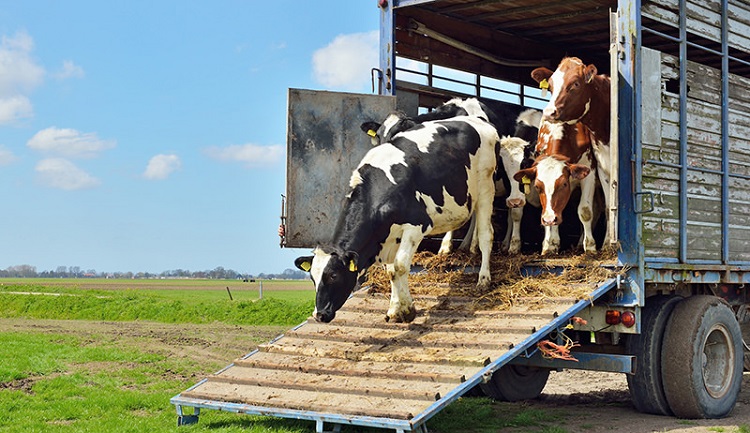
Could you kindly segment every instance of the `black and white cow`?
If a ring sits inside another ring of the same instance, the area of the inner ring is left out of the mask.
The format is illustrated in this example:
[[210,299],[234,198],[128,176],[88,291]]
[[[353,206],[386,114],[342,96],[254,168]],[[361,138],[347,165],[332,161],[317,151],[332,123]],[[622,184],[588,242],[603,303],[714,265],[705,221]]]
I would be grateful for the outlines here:
[[410,322],[416,317],[416,311],[408,287],[407,278],[414,254],[425,235],[444,233],[459,228],[476,214],[478,243],[482,257],[477,287],[487,287],[490,283],[489,261],[493,234],[491,220],[494,191],[493,173],[496,167],[495,147],[500,138],[491,124],[476,116],[460,116],[445,120],[424,122],[398,134],[389,141],[370,149],[352,174],[348,193],[330,245],[317,247],[311,256],[300,257],[294,262],[298,268],[309,272],[316,288],[315,320],[330,322],[355,288],[358,278],[373,264],[384,264],[391,279],[391,300],[386,319],[398,322]]
[[527,109],[518,115],[515,131],[512,137],[502,137],[498,146],[501,159],[505,172],[510,180],[510,187],[506,202],[509,211],[508,216],[508,224],[505,237],[502,243],[502,249],[512,254],[519,253],[522,245],[521,234],[521,221],[523,217],[523,209],[527,202],[536,207],[540,207],[539,197],[535,188],[531,188],[530,180],[527,184],[520,183],[514,180],[515,175],[518,171],[532,166],[534,162],[538,131],[541,122],[542,114],[539,110]]
[[516,119],[524,109],[520,106],[498,101],[491,102],[492,107],[476,98],[471,97],[465,99],[453,98],[428,113],[424,113],[412,118],[401,115],[388,117],[381,123],[370,121],[361,124],[361,129],[371,137],[373,146],[389,141],[397,134],[412,128],[416,125],[428,121],[443,120],[459,116],[476,116],[490,122],[496,129],[500,137],[514,134],[517,128]]
[[[501,101],[489,101],[483,102],[476,98],[471,97],[465,99],[453,98],[429,112],[410,118],[401,113],[389,115],[381,124],[370,120],[361,124],[361,129],[370,136],[373,146],[389,141],[398,134],[426,121],[441,120],[466,115],[479,117],[491,123],[497,131],[500,137],[518,137],[531,143],[523,151],[522,160],[515,152],[516,140],[505,141],[511,145],[498,147],[498,165],[495,177],[496,183],[496,195],[501,196],[509,195],[506,200],[507,209],[521,208],[526,202],[518,199],[523,196],[520,188],[513,184],[513,175],[528,161],[527,167],[533,163],[533,155],[529,155],[529,150],[534,148],[541,112]],[[520,219],[523,211],[518,209],[511,212],[508,222],[508,229],[503,245],[504,251],[517,252],[520,247]],[[477,247],[474,236],[476,228],[474,220],[472,220],[465,237],[459,248],[475,253]],[[452,232],[447,232],[443,238],[438,254],[448,254],[452,248]],[[512,228],[516,230],[512,241],[519,247],[509,247]],[[517,218],[518,223],[512,227],[510,216]]]

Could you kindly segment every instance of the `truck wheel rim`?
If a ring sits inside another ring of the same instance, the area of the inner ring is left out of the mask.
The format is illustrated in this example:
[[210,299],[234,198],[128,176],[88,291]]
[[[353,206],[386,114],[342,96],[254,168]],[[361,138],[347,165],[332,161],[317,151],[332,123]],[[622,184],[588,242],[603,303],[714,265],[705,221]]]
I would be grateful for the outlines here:
[[734,350],[728,330],[724,326],[716,325],[710,329],[704,342],[702,358],[703,358],[703,379],[705,388],[711,397],[718,399],[723,397],[726,394],[730,387],[734,373],[734,361],[735,355]]

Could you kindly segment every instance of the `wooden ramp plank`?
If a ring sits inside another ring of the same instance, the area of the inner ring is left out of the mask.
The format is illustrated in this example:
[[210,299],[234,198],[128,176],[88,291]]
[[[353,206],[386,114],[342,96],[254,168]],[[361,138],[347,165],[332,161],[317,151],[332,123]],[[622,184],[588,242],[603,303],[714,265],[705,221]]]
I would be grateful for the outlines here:
[[386,397],[394,397],[433,402],[452,389],[456,385],[449,383],[421,382],[400,379],[397,374],[390,378],[381,378],[349,376],[342,373],[336,374],[321,374],[296,372],[290,375],[288,371],[240,367],[235,367],[216,375],[209,376],[207,380],[225,383],[234,384],[252,385],[270,388],[294,389],[326,393],[357,394]]
[[478,329],[471,332],[466,331],[462,332],[439,331],[433,330],[429,327],[416,327],[397,329],[381,329],[374,333],[371,328],[344,326],[338,326],[333,324],[310,323],[286,335],[286,336],[302,339],[336,341],[371,345],[405,347],[434,347],[467,348],[495,350],[500,346],[507,346],[512,343],[519,341],[532,334],[532,328],[524,329],[508,329],[506,333],[499,334],[485,333]]
[[314,408],[317,412],[322,412],[403,419],[409,420],[435,402],[421,400],[411,400],[397,397],[359,396],[347,394],[323,393],[312,391],[263,387],[241,384],[231,384],[207,381],[196,389],[181,393],[183,397],[245,404],[249,405],[301,410],[310,410]]
[[390,378],[397,374],[402,380],[408,380],[457,384],[466,380],[466,375],[475,372],[475,368],[463,366],[455,366],[443,364],[420,364],[403,362],[399,363],[367,361],[360,362],[344,359],[319,357],[313,358],[304,356],[279,353],[258,352],[252,356],[235,361],[234,365],[240,367],[254,367],[269,370],[288,370],[292,375],[301,372],[323,374],[341,374],[356,377],[373,377]]
[[440,331],[458,333],[482,333],[493,334],[506,332],[516,329],[526,329],[531,330],[538,327],[540,323],[547,323],[554,318],[554,312],[535,312],[524,314],[511,312],[495,315],[478,314],[474,315],[439,315],[419,314],[412,323],[399,323],[385,322],[383,314],[358,312],[354,311],[339,311],[331,325],[338,326],[345,326],[360,327],[372,329],[398,329],[402,330],[417,329],[429,329],[435,331]]
[[[313,357],[324,357],[339,358],[360,361],[399,362],[483,366],[488,363],[488,350],[446,347],[403,347],[374,344],[366,344],[304,339],[289,337],[284,338],[272,344],[259,345],[260,349],[267,352],[303,355]],[[509,347],[498,344],[496,353],[504,353]]]

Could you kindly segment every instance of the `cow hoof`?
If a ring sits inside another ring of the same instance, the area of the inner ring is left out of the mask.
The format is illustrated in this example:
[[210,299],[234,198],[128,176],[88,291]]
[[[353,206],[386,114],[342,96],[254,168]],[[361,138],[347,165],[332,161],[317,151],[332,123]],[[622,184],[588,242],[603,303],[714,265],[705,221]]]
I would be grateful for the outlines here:
[[515,242],[511,244],[511,245],[507,252],[510,254],[519,254],[520,252],[520,242],[517,243]]
[[401,323],[410,323],[416,318],[417,312],[414,306],[412,305],[405,311],[401,311],[394,313],[388,313],[385,318],[386,322]]
[[486,290],[490,288],[490,284],[491,282],[489,278],[484,278],[480,277],[477,284],[477,289],[482,290]]

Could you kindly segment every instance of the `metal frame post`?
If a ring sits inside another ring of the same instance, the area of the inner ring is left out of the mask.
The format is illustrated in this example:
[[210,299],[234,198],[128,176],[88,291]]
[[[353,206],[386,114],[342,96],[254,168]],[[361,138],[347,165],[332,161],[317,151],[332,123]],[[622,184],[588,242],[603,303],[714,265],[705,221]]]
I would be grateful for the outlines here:
[[394,22],[395,18],[393,1],[379,1],[378,6],[380,10],[380,59],[379,57],[381,75],[379,81],[378,94],[383,95],[395,95],[395,27]]

